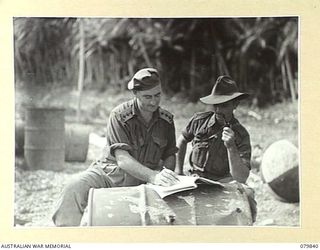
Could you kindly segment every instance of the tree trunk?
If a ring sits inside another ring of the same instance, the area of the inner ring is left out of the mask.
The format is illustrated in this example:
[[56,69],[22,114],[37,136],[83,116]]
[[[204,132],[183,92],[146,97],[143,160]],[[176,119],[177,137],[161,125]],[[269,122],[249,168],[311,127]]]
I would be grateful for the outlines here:
[[84,45],[85,39],[83,23],[82,19],[79,19],[79,30],[80,34],[79,49],[79,65],[78,84],[78,99],[77,114],[77,118],[78,122],[80,122],[81,114],[81,101],[83,88],[84,74]]
[[95,66],[94,67],[95,63],[93,62],[92,64],[92,60],[94,60],[90,55],[86,60],[86,78],[84,82],[87,82],[92,83],[93,79],[93,70]]
[[296,99],[294,84],[292,74],[290,63],[288,57],[288,55],[286,55],[285,58],[286,69],[288,78],[289,85],[292,101],[293,103]]
[[98,82],[100,88],[105,85],[105,79],[104,68],[103,55],[100,45],[98,48],[98,56],[97,58],[99,67],[99,71],[98,75],[99,74],[97,78],[99,82],[99,84]]
[[281,64],[281,75],[283,86],[283,91],[286,93],[288,89],[287,86],[286,78],[285,65],[283,61]]
[[272,98],[275,99],[277,90],[277,85],[276,87],[273,71],[273,69],[270,69],[268,75],[270,86]]
[[147,51],[145,45],[143,43],[141,38],[138,39],[140,47],[141,48],[143,57],[148,67],[152,67],[150,59],[147,53]]

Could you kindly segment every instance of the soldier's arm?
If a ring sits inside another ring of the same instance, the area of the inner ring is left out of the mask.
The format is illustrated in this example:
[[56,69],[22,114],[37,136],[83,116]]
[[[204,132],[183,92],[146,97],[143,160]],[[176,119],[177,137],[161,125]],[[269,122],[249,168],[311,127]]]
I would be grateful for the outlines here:
[[229,162],[230,173],[234,179],[241,183],[245,183],[249,175],[250,170],[249,169],[244,163],[240,157],[240,155],[236,146],[233,146],[227,149],[228,154],[228,158]]
[[165,167],[168,169],[172,170],[173,172],[175,169],[176,157],[173,153],[173,155],[171,155],[164,160],[163,165]]
[[180,135],[177,142],[177,146],[179,149],[177,156],[177,162],[175,172],[176,172],[181,175],[183,174],[183,170],[184,162],[186,151],[188,141],[185,139],[183,135]]
[[196,113],[189,121],[186,127],[182,130],[181,134],[178,139],[177,143],[178,151],[177,157],[176,168],[175,170],[178,174],[183,175],[184,173],[184,161],[186,153],[187,145],[194,137],[193,130],[194,132],[194,120],[197,115]]
[[114,153],[116,158],[118,167],[119,167],[132,176],[145,182],[148,182],[156,185],[169,186],[175,184],[179,181],[176,176],[174,172],[168,169],[164,169],[160,172],[148,168],[140,163],[131,156],[128,151],[120,149],[116,149]]
[[235,135],[232,129],[225,127],[223,131],[223,134],[222,139],[227,149],[230,172],[230,173],[233,178],[234,179],[241,183],[245,183],[248,177],[250,172],[250,168],[248,166],[247,162],[243,159],[241,158],[239,150],[235,142]]

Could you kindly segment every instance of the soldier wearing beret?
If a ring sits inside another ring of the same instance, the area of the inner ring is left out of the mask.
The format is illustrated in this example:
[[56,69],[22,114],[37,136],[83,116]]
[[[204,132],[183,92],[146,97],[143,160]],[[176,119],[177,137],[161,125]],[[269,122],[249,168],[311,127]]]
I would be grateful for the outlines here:
[[[177,172],[180,174],[192,174],[223,182],[228,182],[234,180],[244,184],[248,178],[251,167],[250,166],[251,152],[250,137],[248,132],[234,116],[233,112],[237,107],[240,101],[248,96],[248,94],[239,92],[235,82],[230,76],[221,76],[217,78],[211,94],[199,99],[204,103],[212,106],[212,111],[196,113],[190,120],[186,127],[183,129],[182,134],[179,138],[177,143],[179,150],[177,157]],[[253,190],[245,185],[245,189],[249,198],[253,219],[255,221],[256,211],[256,203],[253,197]],[[192,149],[189,159],[189,165],[184,166],[184,162],[186,151],[186,147],[188,142],[192,142]]]
[[56,211],[53,216],[54,223],[58,226],[79,226],[88,199],[88,193],[90,188],[106,188],[111,187],[134,186],[149,182],[155,184],[164,186],[168,186],[178,183],[177,175],[172,171],[175,167],[175,154],[177,150],[175,136],[175,129],[173,119],[173,115],[167,111],[159,107],[161,96],[161,85],[159,75],[156,69],[150,68],[146,68],[140,70],[136,73],[128,84],[128,89],[132,91],[134,95],[133,99],[121,104],[112,110],[109,119],[106,135],[106,148],[102,158],[96,161],[85,171],[66,185],[58,202]]

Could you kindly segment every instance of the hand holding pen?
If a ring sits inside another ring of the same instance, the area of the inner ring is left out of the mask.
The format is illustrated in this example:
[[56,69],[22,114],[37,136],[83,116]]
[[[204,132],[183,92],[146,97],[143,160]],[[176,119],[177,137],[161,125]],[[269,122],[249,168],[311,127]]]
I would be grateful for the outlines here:
[[169,186],[177,184],[179,181],[178,175],[173,171],[169,169],[168,169],[164,166],[162,170],[157,174],[156,175],[154,180],[154,184],[164,186]]

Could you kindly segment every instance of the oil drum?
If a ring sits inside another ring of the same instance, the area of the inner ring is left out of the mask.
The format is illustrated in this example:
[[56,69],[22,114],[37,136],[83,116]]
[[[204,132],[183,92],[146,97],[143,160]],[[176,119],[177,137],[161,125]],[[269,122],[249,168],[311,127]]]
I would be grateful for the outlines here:
[[130,187],[118,187],[110,188],[90,189],[88,201],[88,205],[81,222],[81,226],[129,226],[192,225],[243,225],[250,226],[253,224],[251,211],[248,199],[242,186],[238,183],[226,183],[223,189],[209,185],[198,185],[198,188],[177,193],[168,196],[162,199],[156,192],[147,185],[143,185]]
[[61,108],[38,108],[32,107],[26,109],[26,117],[24,155],[28,169],[32,170],[36,170],[40,169],[58,171],[63,169],[65,156],[65,146],[64,135],[65,131],[64,122],[64,118],[65,110]]
[[75,161],[76,162],[85,162],[87,157],[88,150],[89,144],[89,130],[87,127],[77,124],[66,124],[65,131],[65,161],[71,162]]
[[16,120],[15,123],[15,152],[16,156],[23,156],[24,152],[24,139],[25,133],[24,128],[25,130],[24,122],[20,120]]

